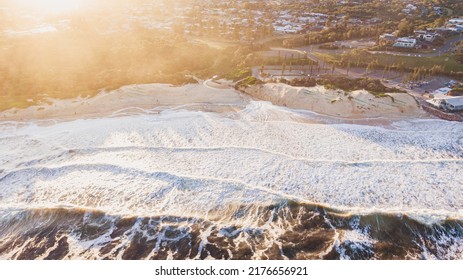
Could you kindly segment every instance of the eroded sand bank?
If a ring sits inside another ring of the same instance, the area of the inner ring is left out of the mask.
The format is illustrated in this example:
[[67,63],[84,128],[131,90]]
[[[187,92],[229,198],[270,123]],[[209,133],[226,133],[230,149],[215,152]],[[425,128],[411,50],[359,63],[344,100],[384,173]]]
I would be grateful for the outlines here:
[[251,86],[242,90],[253,98],[272,102],[276,105],[299,109],[309,110],[314,112],[331,116],[347,118],[372,118],[379,117],[402,118],[409,117],[416,118],[428,115],[421,109],[412,96],[402,93],[390,93],[383,97],[377,97],[364,90],[355,91],[348,93],[341,90],[333,90],[320,86],[308,88],[304,87],[295,87],[284,84],[278,84],[273,83],[269,84]]

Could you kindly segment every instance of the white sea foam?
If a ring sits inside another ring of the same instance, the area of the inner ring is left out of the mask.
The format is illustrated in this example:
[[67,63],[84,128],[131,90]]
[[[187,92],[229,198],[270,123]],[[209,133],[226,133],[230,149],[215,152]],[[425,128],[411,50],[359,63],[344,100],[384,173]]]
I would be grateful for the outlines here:
[[166,110],[157,115],[147,114],[62,122],[46,126],[11,122],[0,124],[0,204],[4,208],[75,206],[99,209],[109,213],[138,214],[190,214],[205,217],[218,214],[239,205],[269,204],[288,199],[318,203],[359,213],[374,211],[383,212],[404,212],[419,216],[423,213],[427,216],[461,216],[463,207],[463,124],[433,120],[420,121],[416,120],[392,123],[391,128],[346,124],[310,124],[310,120],[300,121],[304,115],[263,102],[253,102],[242,112],[222,114],[179,110]]

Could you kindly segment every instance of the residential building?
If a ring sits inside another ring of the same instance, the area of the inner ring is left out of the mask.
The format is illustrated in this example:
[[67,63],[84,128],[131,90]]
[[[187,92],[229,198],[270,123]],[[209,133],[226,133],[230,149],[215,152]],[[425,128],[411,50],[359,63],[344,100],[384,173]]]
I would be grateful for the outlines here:
[[429,42],[434,42],[440,35],[436,33],[432,33],[427,31],[417,30],[419,31],[415,31],[416,38]]
[[455,19],[450,19],[449,22],[450,24],[457,25],[463,25],[463,18],[453,18]]
[[393,45],[394,47],[403,48],[415,48],[417,43],[417,40],[414,38],[403,37],[396,40],[396,41]]
[[379,35],[381,36],[379,38],[380,42],[381,42],[385,44],[392,44],[396,42],[398,38],[398,37],[391,34],[386,33],[386,34]]
[[455,112],[456,111],[463,111],[463,97],[457,97],[443,96],[439,96],[426,101],[428,103],[440,109],[447,111]]

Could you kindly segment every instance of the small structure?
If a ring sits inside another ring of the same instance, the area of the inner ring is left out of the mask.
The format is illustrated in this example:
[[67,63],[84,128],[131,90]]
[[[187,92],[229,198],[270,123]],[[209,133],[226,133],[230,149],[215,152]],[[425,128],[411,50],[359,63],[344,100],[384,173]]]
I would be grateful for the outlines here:
[[447,87],[452,89],[456,87],[461,88],[463,87],[463,84],[454,80],[452,80],[450,81],[445,84],[446,86]]
[[367,21],[372,24],[374,24],[381,23],[383,20],[381,18],[375,17],[373,18],[372,18],[368,20]]
[[443,36],[447,37],[458,34],[458,30],[455,28],[441,27],[437,27],[439,28],[430,28],[426,30],[432,31]]
[[436,90],[431,94],[436,97],[436,96],[441,95],[446,95],[453,89],[449,87],[442,87],[444,88],[440,88]]
[[396,40],[396,41],[393,45],[394,47],[403,48],[415,48],[417,43],[417,40],[414,38],[403,37]]
[[438,15],[443,15],[443,9],[441,7],[435,6],[433,8],[434,12]]
[[463,31],[463,23],[462,25],[456,24],[458,25],[454,25],[454,28],[456,32],[462,33]]
[[458,111],[463,111],[463,97],[440,96],[437,96],[430,100],[425,101],[433,106],[445,111],[455,112]]
[[457,98],[452,98],[444,99],[443,105],[446,110],[451,111],[462,111],[463,109],[463,97],[455,97]]
[[449,22],[450,24],[457,25],[463,25],[463,18],[452,18],[454,19],[450,19]]
[[381,42],[387,43],[391,43],[391,44],[397,41],[398,37],[393,35],[394,34],[390,34],[386,33],[387,34],[381,34],[379,38]]
[[418,30],[414,32],[417,39],[424,40],[424,41],[432,43],[433,42],[437,39],[440,35],[434,32],[433,33],[426,31],[420,30]]

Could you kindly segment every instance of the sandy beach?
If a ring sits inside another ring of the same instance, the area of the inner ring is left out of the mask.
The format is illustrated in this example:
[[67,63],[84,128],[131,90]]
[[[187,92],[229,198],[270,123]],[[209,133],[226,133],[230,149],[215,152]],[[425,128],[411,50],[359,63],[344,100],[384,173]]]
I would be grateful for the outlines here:
[[86,98],[64,99],[48,99],[38,105],[31,106],[24,109],[19,109],[13,108],[0,113],[0,121],[24,121],[38,119],[47,119],[70,120],[85,118],[95,118],[103,116],[117,116],[140,113],[155,113],[170,108],[176,108],[180,106],[188,106],[188,108],[197,108],[204,111],[216,111],[221,112],[229,110],[235,111],[246,106],[248,97],[243,95],[231,88],[209,81],[205,81],[198,84],[190,84],[178,87],[166,84],[157,84],[129,85],[113,91],[105,92],[100,93],[94,97]]
[[341,90],[334,90],[319,86],[309,88],[301,87],[294,87],[284,84],[274,84],[256,85],[242,89],[242,93],[232,88],[230,82],[206,80],[196,84],[191,84],[177,87],[166,84],[129,85],[113,91],[102,92],[93,97],[87,98],[63,99],[47,99],[41,103],[24,109],[13,108],[0,113],[0,121],[58,120],[70,120],[102,117],[103,116],[121,116],[142,113],[157,113],[167,109],[180,108],[209,112],[234,112],[244,109],[252,99],[260,101],[268,101],[277,106],[283,106],[293,109],[307,110],[325,116],[349,120],[369,119],[380,118],[393,120],[411,118],[430,117],[427,113],[421,109],[412,96],[402,93],[391,93],[384,97],[378,98],[364,90],[347,93]]
[[419,106],[413,97],[407,94],[401,93],[390,93],[383,97],[377,97],[364,90],[355,91],[348,93],[341,90],[334,90],[319,86],[307,88],[305,87],[295,87],[284,84],[278,84],[272,84],[257,85],[248,87],[242,90],[255,99],[269,101],[275,105],[284,106],[295,109],[300,109],[312,111],[321,114],[334,117],[349,118],[355,119],[362,118],[370,118],[385,117],[393,119],[410,118],[419,118],[424,116],[428,116]]

